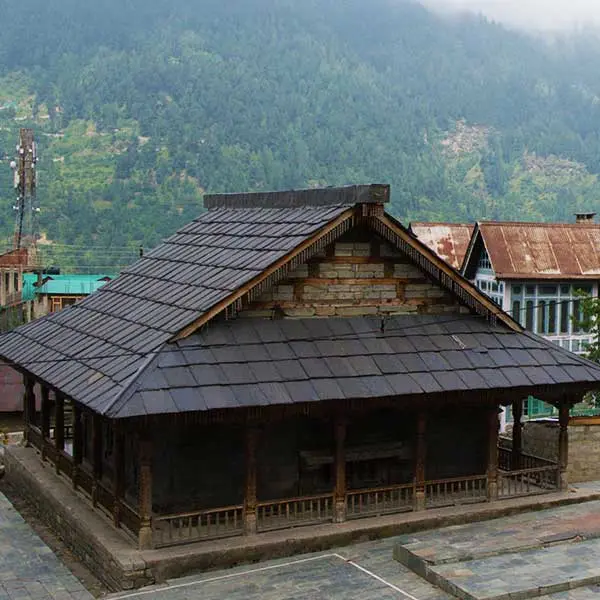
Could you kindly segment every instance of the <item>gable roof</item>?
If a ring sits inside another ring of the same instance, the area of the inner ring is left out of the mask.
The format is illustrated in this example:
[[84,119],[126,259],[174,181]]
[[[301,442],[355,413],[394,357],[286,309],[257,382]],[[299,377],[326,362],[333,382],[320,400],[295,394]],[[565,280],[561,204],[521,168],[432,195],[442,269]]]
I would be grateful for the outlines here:
[[462,271],[469,278],[473,278],[481,249],[485,246],[497,279],[551,279],[580,280],[600,278],[600,224],[590,223],[557,224],[552,223],[480,222],[476,225],[469,245]]
[[275,405],[381,397],[435,395],[505,389],[525,396],[542,386],[569,383],[590,387],[600,379],[600,366],[577,356],[527,332],[518,333],[474,315],[405,315],[390,317],[381,332],[381,319],[370,317],[315,319],[290,319],[258,321],[243,319],[219,323],[176,343],[151,361],[133,386],[107,410],[107,415],[114,418]]
[[409,227],[410,231],[419,239],[450,265],[456,269],[460,269],[470,241],[475,224],[432,222],[412,222]]
[[[522,331],[521,327],[392,217],[384,213],[382,203],[389,198],[389,186],[372,185],[320,190],[305,190],[272,194],[276,204],[282,202],[287,208],[267,208],[255,205],[268,201],[270,194],[248,194],[208,197],[206,202],[211,208],[122,273],[119,277],[76,305],[32,322],[0,336],[0,357],[96,412],[107,414],[128,395],[157,355],[171,352],[174,342],[192,335],[218,315],[232,316],[243,306],[286,277],[288,273],[320,252],[359,222],[364,222],[377,234],[402,251],[431,278],[454,295],[462,304],[492,323],[499,321],[514,331]],[[227,206],[219,206],[219,197]]]

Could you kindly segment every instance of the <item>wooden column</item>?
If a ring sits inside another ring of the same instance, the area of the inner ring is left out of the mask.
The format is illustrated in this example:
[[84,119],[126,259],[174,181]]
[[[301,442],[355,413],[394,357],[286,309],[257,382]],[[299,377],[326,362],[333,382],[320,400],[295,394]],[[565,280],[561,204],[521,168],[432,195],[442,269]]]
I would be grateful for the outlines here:
[[24,386],[25,388],[23,400],[24,416],[25,425],[24,430],[24,435],[26,446],[30,446],[30,440],[29,431],[35,420],[35,405],[34,380],[30,377],[24,375]]
[[153,547],[152,522],[152,444],[150,438],[144,437],[139,439],[139,476],[138,507],[140,518],[140,527],[138,535],[139,550],[150,549]]
[[344,418],[338,416],[334,423],[334,438],[335,442],[334,463],[334,521],[339,523],[346,520],[346,490],[347,486],[346,479],[346,438],[347,424]]
[[244,508],[244,530],[246,535],[251,535],[256,533],[257,529],[257,462],[256,458],[258,441],[258,430],[255,426],[247,425],[246,430],[245,459],[246,470],[245,477]]
[[568,480],[567,476],[568,458],[568,429],[570,405],[566,402],[562,402],[559,406],[559,428],[558,453],[560,472],[560,489],[564,491],[568,491]]
[[417,417],[415,457],[415,476],[414,481],[415,485],[414,498],[414,508],[416,511],[425,510],[426,506],[425,484],[426,468],[426,449],[427,451],[426,438],[427,416],[426,411],[419,411]]
[[121,519],[121,504],[124,494],[125,468],[124,458],[125,454],[125,438],[122,425],[118,420],[113,421],[114,433],[113,467],[114,471],[114,502],[113,519],[115,527],[120,527]]
[[521,467],[522,443],[522,424],[523,400],[520,399],[512,402],[513,424],[512,442],[511,463],[511,470],[519,470]]
[[78,484],[78,472],[81,465],[83,453],[83,439],[82,416],[81,406],[74,402],[72,406],[73,430],[73,444],[72,455],[73,462],[71,475],[73,488],[76,489]]
[[43,384],[41,387],[41,422],[42,444],[41,452],[42,460],[45,460],[46,456],[46,444],[48,443],[50,435],[50,407],[49,388]]
[[488,410],[488,454],[487,483],[487,496],[489,501],[497,500],[498,496],[498,450],[499,422],[498,415],[499,409],[496,404]]
[[92,503],[94,507],[97,505],[98,484],[102,476],[102,423],[100,415],[94,413],[92,416],[92,430],[91,434],[92,438],[92,454],[91,458],[93,475],[92,492]]
[[60,394],[56,394],[55,409],[55,442],[57,454],[57,458],[55,466],[57,475],[60,473],[61,454],[64,452],[65,442],[64,419],[64,397]]

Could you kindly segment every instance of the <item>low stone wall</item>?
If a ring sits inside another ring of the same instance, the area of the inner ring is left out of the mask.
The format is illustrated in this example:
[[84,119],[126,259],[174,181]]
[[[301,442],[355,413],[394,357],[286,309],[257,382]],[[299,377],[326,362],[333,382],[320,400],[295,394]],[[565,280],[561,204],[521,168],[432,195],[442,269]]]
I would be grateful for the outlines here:
[[101,515],[87,506],[86,500],[73,491],[68,481],[55,474],[50,464],[41,462],[34,449],[17,446],[6,446],[4,454],[4,461],[8,477],[35,508],[40,518],[51,527],[54,531],[83,563],[112,590],[123,590],[136,588],[154,583],[155,579],[151,570],[141,557],[133,542],[128,540],[123,532],[118,531]]
[[575,417],[570,420],[569,429],[569,457],[568,480],[572,483],[578,482],[600,480],[600,417]]
[[522,449],[524,453],[556,462],[558,461],[558,441],[559,429],[557,420],[547,420],[529,421],[522,424]]

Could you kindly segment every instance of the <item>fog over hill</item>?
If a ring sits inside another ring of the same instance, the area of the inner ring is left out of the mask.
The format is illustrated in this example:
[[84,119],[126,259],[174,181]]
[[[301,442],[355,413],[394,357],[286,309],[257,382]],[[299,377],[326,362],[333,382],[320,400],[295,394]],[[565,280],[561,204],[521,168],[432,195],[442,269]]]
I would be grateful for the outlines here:
[[[402,219],[471,221],[477,219],[568,220],[576,210],[600,210],[600,45],[584,35],[557,38],[553,44],[475,15],[450,19],[409,0],[142,0],[87,2],[76,0],[23,0],[10,6],[0,0],[0,160],[0,236],[9,236],[13,225],[14,194],[7,159],[12,155],[20,126],[33,126],[40,146],[39,191],[42,230],[47,239],[56,243],[107,248],[105,259],[119,246],[151,246],[202,211],[202,193],[380,182],[392,184],[392,210]],[[563,8],[575,20],[592,13],[592,3],[535,4],[522,0],[510,15],[540,23]],[[91,248],[76,259],[97,265],[98,256]],[[482,11],[504,10],[508,4],[479,2]]]

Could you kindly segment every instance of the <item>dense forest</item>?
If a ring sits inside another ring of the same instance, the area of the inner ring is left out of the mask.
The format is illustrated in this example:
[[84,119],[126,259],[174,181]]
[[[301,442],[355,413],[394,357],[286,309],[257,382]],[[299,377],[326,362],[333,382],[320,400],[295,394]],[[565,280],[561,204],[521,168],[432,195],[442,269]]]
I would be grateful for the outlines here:
[[600,210],[600,43],[594,37],[542,40],[512,31],[479,17],[441,18],[414,2],[398,0],[175,0],[105,0],[93,3],[76,0],[23,0],[15,4],[0,0],[0,165],[0,238],[12,233],[14,196],[9,163],[20,127],[33,126],[40,149],[39,192],[43,235],[58,248],[88,248],[60,260],[91,265],[118,263],[122,247],[152,246],[202,210],[203,192],[256,190],[372,182],[392,184],[392,211],[402,219],[470,221],[478,219],[568,220],[576,210]]

